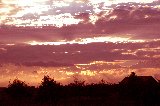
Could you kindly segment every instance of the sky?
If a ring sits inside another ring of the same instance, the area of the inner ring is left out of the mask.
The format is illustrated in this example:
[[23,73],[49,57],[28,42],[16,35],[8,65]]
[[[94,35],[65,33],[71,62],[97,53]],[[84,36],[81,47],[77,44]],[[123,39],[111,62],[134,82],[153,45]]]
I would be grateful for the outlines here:
[[88,83],[96,83],[102,79],[103,79],[111,83],[117,83],[134,71],[139,75],[152,75],[156,80],[160,80],[160,25],[160,0],[0,0],[0,74],[0,86],[7,86],[8,82],[18,78],[32,85],[38,85],[45,74],[54,78],[63,84],[66,84],[73,81],[76,76],[81,80],[85,80]]

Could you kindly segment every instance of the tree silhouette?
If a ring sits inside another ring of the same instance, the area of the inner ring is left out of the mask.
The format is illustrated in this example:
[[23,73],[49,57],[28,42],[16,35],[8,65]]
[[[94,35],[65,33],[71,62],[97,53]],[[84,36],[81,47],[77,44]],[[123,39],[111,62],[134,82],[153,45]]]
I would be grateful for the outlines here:
[[43,101],[55,101],[56,102],[60,97],[61,86],[59,82],[58,84],[54,79],[53,77],[53,79],[51,78],[47,75],[48,76],[44,76],[44,78],[43,78],[41,83],[39,87],[38,98],[42,100]]
[[6,90],[8,94],[15,98],[20,98],[27,97],[31,95],[29,91],[29,86],[24,82],[18,79],[16,79],[11,83],[10,81],[8,87]]

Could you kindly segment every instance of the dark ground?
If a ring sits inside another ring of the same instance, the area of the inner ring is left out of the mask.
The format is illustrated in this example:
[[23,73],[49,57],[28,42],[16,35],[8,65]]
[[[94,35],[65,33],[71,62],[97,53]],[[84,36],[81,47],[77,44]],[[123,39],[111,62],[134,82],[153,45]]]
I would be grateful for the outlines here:
[[58,83],[53,79],[48,76],[44,76],[41,83],[39,87],[35,88],[36,87],[31,87],[26,84],[20,80],[16,79],[5,88],[0,88],[0,106],[160,106],[160,83],[156,82],[156,83],[151,82],[143,83],[139,83],[141,82],[136,79],[139,77],[129,77],[129,81],[126,83],[112,84],[106,83],[103,79],[100,83],[96,84],[85,84],[85,82],[84,81],[74,80],[74,82],[64,86],[59,83]]

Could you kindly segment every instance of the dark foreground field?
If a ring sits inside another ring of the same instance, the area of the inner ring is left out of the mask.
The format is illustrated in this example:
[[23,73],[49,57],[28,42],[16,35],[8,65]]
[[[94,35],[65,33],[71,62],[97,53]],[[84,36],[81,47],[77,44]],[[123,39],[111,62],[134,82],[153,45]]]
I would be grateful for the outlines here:
[[128,77],[127,77],[118,84],[111,84],[107,83],[103,80],[96,84],[85,84],[85,82],[77,79],[74,80],[74,82],[64,86],[59,83],[58,83],[53,79],[48,76],[44,76],[41,83],[39,87],[36,87],[38,88],[28,86],[26,83],[16,79],[5,88],[1,88],[0,91],[0,106],[159,106],[160,104],[160,86],[159,82],[158,82],[149,76],[147,77],[140,76],[140,77],[133,74],[132,74]]

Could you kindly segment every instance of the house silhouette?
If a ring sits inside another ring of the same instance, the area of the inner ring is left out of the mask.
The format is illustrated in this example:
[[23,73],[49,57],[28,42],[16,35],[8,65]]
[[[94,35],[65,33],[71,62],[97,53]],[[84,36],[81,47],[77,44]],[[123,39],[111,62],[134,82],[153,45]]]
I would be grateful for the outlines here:
[[138,76],[133,72],[127,77],[126,77],[119,83],[120,87],[120,91],[121,95],[122,95],[127,98],[138,99],[138,100],[151,101],[157,100],[158,91],[159,87],[159,83],[151,76]]
[[120,83],[120,84],[126,86],[124,85],[128,86],[126,85],[131,86],[148,87],[153,87],[158,85],[158,82],[151,76],[137,76],[134,72],[130,72],[132,73],[127,77],[124,78]]

